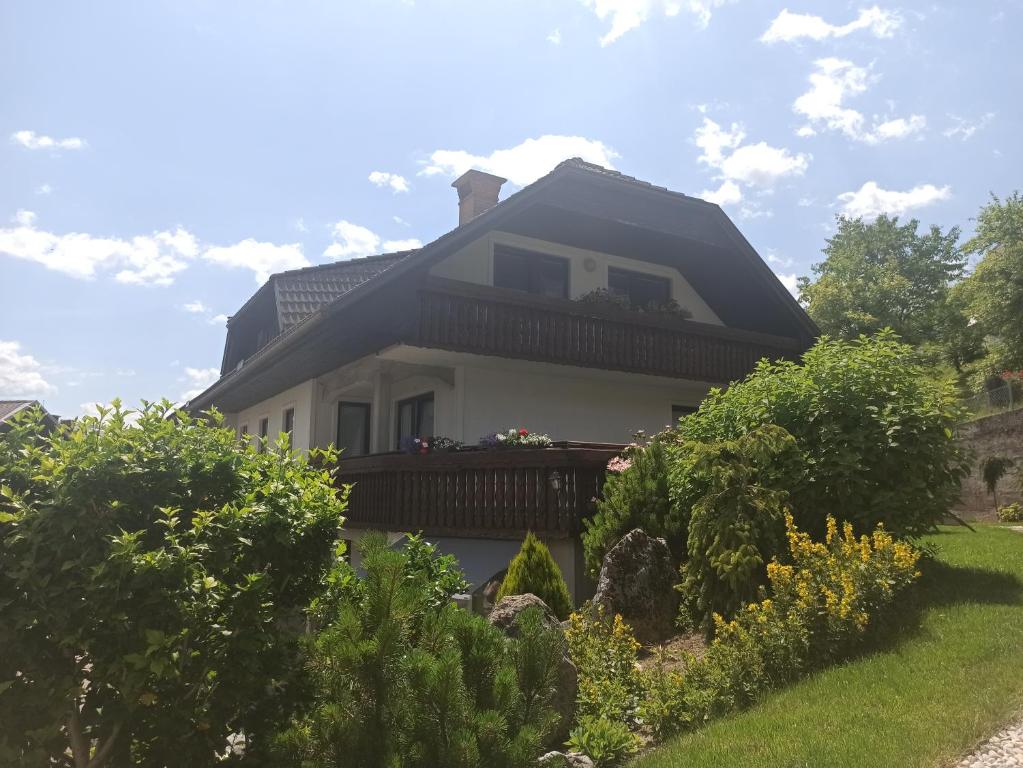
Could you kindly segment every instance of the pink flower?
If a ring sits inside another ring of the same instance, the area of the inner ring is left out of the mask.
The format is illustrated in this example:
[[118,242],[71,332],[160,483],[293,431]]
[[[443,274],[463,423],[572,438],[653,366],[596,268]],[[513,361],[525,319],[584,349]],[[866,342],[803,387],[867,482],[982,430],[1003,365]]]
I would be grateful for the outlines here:
[[609,460],[607,465],[607,469],[609,472],[620,473],[629,469],[632,463],[630,460],[620,456],[616,456]]

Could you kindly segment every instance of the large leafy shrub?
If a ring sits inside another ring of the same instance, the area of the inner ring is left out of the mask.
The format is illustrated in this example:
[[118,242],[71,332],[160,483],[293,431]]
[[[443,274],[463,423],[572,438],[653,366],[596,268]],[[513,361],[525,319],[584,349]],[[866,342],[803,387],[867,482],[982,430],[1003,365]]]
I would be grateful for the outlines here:
[[826,513],[853,524],[857,531],[870,531],[879,523],[899,535],[919,535],[934,527],[954,502],[967,467],[965,458],[952,441],[953,429],[961,412],[951,386],[936,381],[915,361],[913,350],[888,331],[851,341],[823,339],[805,354],[802,363],[761,361],[749,378],[724,390],[714,389],[697,412],[679,422],[679,439],[708,442],[732,440],[765,424],[776,424],[791,433],[807,459],[806,471],[787,487],[797,524],[818,537],[824,534]]
[[766,576],[766,564],[781,551],[788,494],[784,489],[787,485],[797,483],[804,469],[804,462],[792,436],[780,427],[768,424],[736,439],[710,443],[688,443],[692,458],[671,467],[670,474],[674,496],[692,504],[687,543],[688,557],[681,570],[684,607],[692,620],[706,620],[708,630],[710,616],[717,613],[731,616],[744,602],[754,599]]
[[551,705],[563,646],[557,630],[545,630],[539,610],[525,610],[518,619],[518,637],[512,640],[478,616],[432,599],[437,585],[407,551],[388,550],[382,537],[372,536],[362,542],[365,580],[342,601],[337,619],[316,637],[310,650],[309,681],[313,693],[310,707],[279,737],[278,766],[425,768],[516,767],[534,764],[544,739],[557,724]]
[[531,593],[542,599],[560,620],[564,620],[573,609],[568,589],[560,569],[554,560],[547,546],[528,531],[519,551],[509,565],[508,570],[496,597],[497,601],[507,596]]
[[596,503],[597,511],[593,516],[584,520],[585,529],[582,536],[586,568],[591,577],[597,579],[604,555],[630,530],[641,528],[650,536],[666,539],[676,560],[680,562],[684,559],[688,510],[670,504],[668,479],[669,465],[666,444],[656,435],[646,444],[636,444],[626,449],[621,459],[612,460],[602,494]]
[[729,622],[715,615],[716,635],[702,659],[692,659],[682,672],[655,668],[645,681],[647,695],[640,708],[640,715],[660,735],[696,727],[706,720],[752,703],[770,688],[789,682],[816,668],[846,658],[864,643],[868,629],[889,619],[897,596],[919,576],[916,566],[920,554],[879,527],[870,535],[856,537],[849,522],[840,528],[833,517],[827,516],[825,541],[816,541],[797,529],[791,514],[786,516],[789,563],[774,561],[768,565],[768,593],[758,602],[748,604]]
[[209,425],[163,404],[145,404],[137,414],[114,406],[44,439],[38,415],[0,436],[0,723],[0,765],[64,764],[67,751],[76,765],[207,765],[224,749],[228,734],[245,732],[250,754],[259,752],[272,720],[284,709],[294,671],[302,610],[319,591],[345,509],[328,473],[282,446],[261,454],[239,445],[232,431],[220,427],[220,416],[211,413]]

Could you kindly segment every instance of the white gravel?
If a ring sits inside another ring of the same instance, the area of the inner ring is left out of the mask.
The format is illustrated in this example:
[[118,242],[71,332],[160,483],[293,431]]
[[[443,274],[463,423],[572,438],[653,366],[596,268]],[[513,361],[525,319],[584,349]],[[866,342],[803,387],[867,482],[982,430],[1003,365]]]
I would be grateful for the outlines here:
[[956,768],[1023,768],[1023,721],[1019,721],[1002,730],[982,745],[973,753],[956,764]]

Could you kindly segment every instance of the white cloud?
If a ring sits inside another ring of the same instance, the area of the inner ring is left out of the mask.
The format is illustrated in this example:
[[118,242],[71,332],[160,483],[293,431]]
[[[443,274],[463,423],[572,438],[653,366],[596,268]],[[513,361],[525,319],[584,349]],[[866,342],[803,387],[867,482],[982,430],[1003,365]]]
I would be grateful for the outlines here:
[[766,259],[769,264],[777,265],[783,268],[788,268],[792,266],[794,262],[793,258],[779,256],[777,252],[773,249],[768,249],[766,252]]
[[186,303],[182,307],[183,310],[189,313],[200,314],[205,314],[210,310],[199,300]]
[[601,21],[610,20],[610,28],[600,39],[601,46],[606,46],[620,38],[626,33],[637,28],[654,15],[660,13],[667,17],[675,17],[683,9],[694,15],[699,26],[704,28],[709,24],[713,10],[723,5],[731,0],[581,0],[584,4],[592,10]]
[[375,185],[379,187],[390,187],[393,193],[404,192],[408,192],[410,188],[407,179],[400,175],[388,172],[374,171],[369,174],[368,180]]
[[79,150],[86,146],[85,140],[77,137],[73,137],[61,139],[56,139],[49,136],[37,134],[34,130],[21,130],[12,134],[10,138],[12,142],[30,150],[48,149],[55,150]]
[[797,136],[813,136],[820,127],[841,132],[852,139],[870,144],[875,144],[892,138],[902,138],[921,131],[926,127],[926,117],[912,114],[909,118],[879,119],[876,115],[870,127],[862,113],[845,105],[846,99],[864,93],[874,79],[867,69],[854,65],[851,61],[829,57],[815,61],[815,71],[809,76],[810,88],[796,99],[793,106],[795,112],[806,117],[810,122],[797,130]]
[[717,190],[704,190],[698,194],[698,197],[704,200],[720,206],[738,204],[742,199],[742,192],[740,187],[733,181],[725,179],[721,184]]
[[[743,198],[741,184],[769,189],[783,177],[804,175],[811,159],[811,155],[800,153],[794,154],[785,148],[774,147],[764,142],[753,144],[743,144],[746,134],[741,124],[734,123],[727,129],[705,116],[702,124],[695,132],[693,141],[701,149],[700,162],[718,171],[717,177],[722,182],[717,190],[705,190],[699,194],[703,199],[723,205],[738,204]],[[747,207],[744,212],[747,217],[771,215],[758,207]]]
[[773,21],[760,39],[763,43],[791,42],[804,38],[820,41],[830,37],[843,37],[860,30],[867,30],[876,37],[881,38],[891,37],[902,22],[901,16],[896,12],[883,9],[876,5],[866,9],[861,9],[856,19],[844,25],[835,25],[827,22],[819,16],[805,14],[793,13],[784,8]]
[[212,325],[226,325],[229,318],[226,314],[217,314],[209,318],[208,322]]
[[35,188],[35,194],[42,196],[47,196],[53,192],[53,188],[49,183],[45,183],[40,185]]
[[560,45],[562,40],[560,29],[555,28],[548,36],[547,34],[546,40],[554,45]]
[[975,120],[971,120],[955,115],[948,115],[954,124],[943,132],[943,135],[948,138],[957,138],[964,141],[968,140],[978,131],[984,128],[993,120],[996,115],[994,112],[988,112]]
[[0,229],[0,253],[38,263],[48,268],[78,279],[93,279],[101,272],[112,272],[115,280],[122,283],[144,285],[168,285],[195,260],[199,259],[230,268],[243,267],[253,271],[258,283],[264,282],[270,273],[310,265],[303,255],[301,244],[279,245],[247,239],[229,246],[213,246],[201,243],[194,235],[180,227],[128,239],[96,236],[85,233],[54,234],[36,227],[36,216],[32,211],[19,210],[13,218],[15,226]]
[[331,259],[340,260],[383,253],[422,248],[422,242],[416,238],[384,240],[372,230],[342,219],[333,225],[332,230],[334,241],[324,252],[324,256]]
[[31,355],[21,353],[20,342],[8,340],[0,340],[0,397],[11,398],[38,396],[54,392],[56,388],[45,379],[42,365]]
[[16,227],[0,229],[0,252],[14,257],[37,262],[50,269],[81,279],[93,279],[98,270],[116,269],[115,278],[118,282],[149,285],[166,285],[172,283],[175,275],[186,268],[188,260],[194,258],[198,251],[197,241],[189,232],[179,228],[174,231],[161,231],[145,236],[137,236],[129,239],[97,237],[84,233],[55,234],[35,228],[35,214],[29,211],[18,211],[15,217]]
[[551,170],[561,161],[575,157],[609,168],[613,168],[613,159],[619,155],[602,142],[578,136],[544,135],[537,138],[528,139],[511,148],[496,150],[487,156],[475,155],[463,150],[436,150],[431,154],[420,175],[442,175],[452,178],[459,176],[472,167],[507,178],[515,186],[525,186]]
[[798,298],[799,292],[797,287],[798,283],[798,276],[794,273],[789,274],[777,274],[777,276],[781,282],[785,287],[794,297]]
[[907,191],[888,190],[881,188],[875,181],[867,181],[858,191],[839,194],[838,200],[842,205],[843,213],[854,218],[874,218],[883,213],[898,216],[912,210],[951,198],[951,188],[947,185],[940,187],[930,184],[918,185]]
[[280,245],[267,242],[261,242],[250,238],[232,245],[210,247],[202,253],[202,259],[229,268],[246,268],[252,270],[257,283],[261,284],[267,280],[272,273],[309,266],[309,262],[303,254],[301,244],[297,243]]
[[188,388],[182,392],[180,399],[184,401],[190,400],[202,392],[219,379],[220,375],[219,369],[213,367],[207,368],[202,368],[184,367],[184,380]]

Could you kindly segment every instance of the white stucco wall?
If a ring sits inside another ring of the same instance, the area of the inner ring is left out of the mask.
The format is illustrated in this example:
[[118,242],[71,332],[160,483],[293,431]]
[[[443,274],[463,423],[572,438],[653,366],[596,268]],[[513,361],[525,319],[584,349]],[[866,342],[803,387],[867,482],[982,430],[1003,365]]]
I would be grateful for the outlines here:
[[638,376],[626,381],[609,380],[580,370],[578,376],[566,375],[560,366],[529,366],[497,369],[465,366],[461,440],[474,443],[481,436],[496,430],[520,427],[550,435],[553,439],[601,442],[629,442],[636,431],[657,432],[671,422],[672,405],[698,405],[708,388],[694,390],[692,384],[648,385]]
[[315,397],[315,381],[309,380],[232,416],[231,420],[238,431],[247,424],[250,437],[253,442],[258,435],[260,420],[264,417],[269,417],[269,439],[271,444],[276,441],[283,427],[283,415],[286,408],[295,407],[294,432],[292,436],[292,447],[297,450],[306,450],[310,448]]
[[[570,260],[569,281],[569,296],[576,298],[598,288],[608,288],[608,267],[616,267],[671,279],[673,299],[691,311],[693,320],[721,325],[721,321],[676,268],[594,251],[586,250],[503,232],[491,232],[433,266],[430,271],[435,276],[493,286],[493,244],[498,243],[561,257]],[[585,268],[588,260],[593,269]]]

